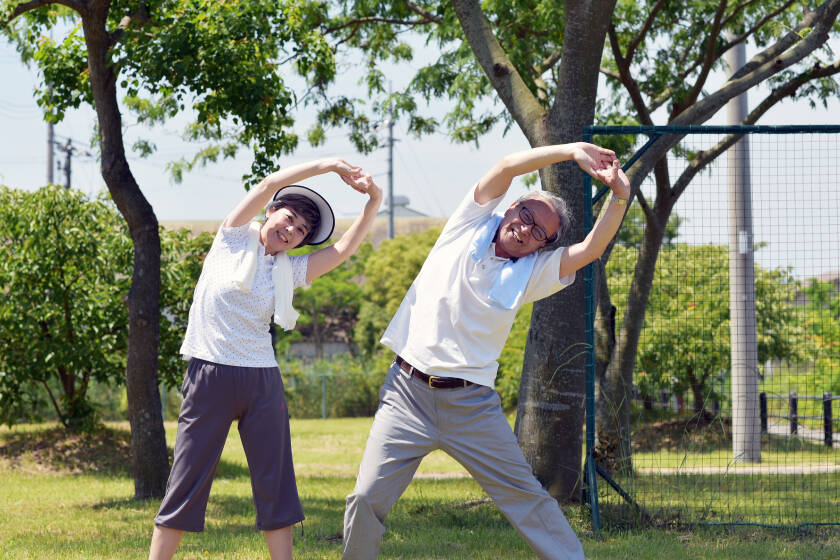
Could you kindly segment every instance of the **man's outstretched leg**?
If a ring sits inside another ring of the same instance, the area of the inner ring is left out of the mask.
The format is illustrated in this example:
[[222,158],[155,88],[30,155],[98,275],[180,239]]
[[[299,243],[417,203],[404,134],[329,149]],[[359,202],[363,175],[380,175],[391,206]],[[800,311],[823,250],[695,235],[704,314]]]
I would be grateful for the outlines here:
[[483,488],[510,522],[542,560],[584,560],[584,555],[581,543],[571,528],[556,501],[539,483],[533,474],[501,409],[498,394],[490,388],[477,386],[449,394],[452,398],[446,403],[439,403],[440,425],[443,429],[442,448],[462,464]]
[[380,405],[375,417],[361,463],[358,477],[353,493],[348,496],[344,521],[343,560],[369,560],[377,557],[382,537],[385,531],[384,520],[393,505],[409,484],[422,458],[434,448],[437,430],[431,417],[426,414],[430,411],[431,397],[412,385],[418,381],[410,378],[393,365],[380,392]]

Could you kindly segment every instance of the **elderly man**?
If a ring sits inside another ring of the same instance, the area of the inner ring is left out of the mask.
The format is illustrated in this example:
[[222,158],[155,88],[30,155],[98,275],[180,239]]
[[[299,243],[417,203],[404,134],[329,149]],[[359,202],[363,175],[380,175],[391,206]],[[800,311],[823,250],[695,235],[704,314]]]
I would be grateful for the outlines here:
[[[508,155],[491,168],[467,195],[448,222],[380,341],[397,354],[380,393],[380,404],[373,423],[353,493],[348,496],[344,524],[344,559],[369,559],[377,556],[388,512],[410,482],[422,458],[435,449],[444,450],[462,464],[479,483],[540,558],[583,559],[583,548],[554,500],[534,476],[501,409],[499,398],[493,387],[500,355],[520,305],[547,297],[573,283],[575,272],[601,255],[619,227],[630,192],[629,183],[612,151],[591,144],[577,143],[536,148]],[[513,178],[568,159],[576,161],[583,170],[613,189],[607,212],[582,242],[553,250],[539,251],[559,238],[569,227],[569,218],[564,201],[546,191],[524,195],[501,215],[492,213],[510,187]]]

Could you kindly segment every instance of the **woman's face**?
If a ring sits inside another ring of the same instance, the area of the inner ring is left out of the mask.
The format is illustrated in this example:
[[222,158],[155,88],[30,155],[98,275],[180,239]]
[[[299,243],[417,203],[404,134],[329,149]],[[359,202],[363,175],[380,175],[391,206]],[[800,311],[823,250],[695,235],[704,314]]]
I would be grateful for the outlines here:
[[293,249],[300,245],[310,231],[310,223],[287,205],[276,210],[268,210],[266,221],[260,231],[260,240],[265,247],[267,253],[272,255]]

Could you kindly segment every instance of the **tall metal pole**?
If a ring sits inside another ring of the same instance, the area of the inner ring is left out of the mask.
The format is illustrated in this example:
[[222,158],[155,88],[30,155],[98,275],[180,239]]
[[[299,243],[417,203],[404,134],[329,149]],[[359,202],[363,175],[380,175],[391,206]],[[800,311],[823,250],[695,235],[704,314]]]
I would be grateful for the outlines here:
[[65,155],[64,171],[65,177],[65,188],[70,190],[71,186],[71,169],[73,148],[72,145],[72,140],[68,138],[66,143],[64,147]]
[[[758,390],[758,371],[755,300],[752,214],[748,138],[745,134],[728,152],[729,206],[729,238],[730,322],[733,458],[737,462],[761,462],[760,424]],[[728,124],[741,124],[748,112],[747,96],[745,92],[727,104]],[[745,46],[743,42],[726,52],[726,60],[732,74],[746,63]]]
[[389,135],[388,144],[388,221],[388,238],[394,239],[394,209],[393,152],[394,139],[393,134],[394,122],[393,115],[393,111],[389,109],[388,126]]
[[47,126],[47,175],[46,173],[47,184],[52,184],[54,180],[54,124],[48,121]]
[[[47,126],[47,184],[52,184],[54,180],[54,169],[55,165],[54,160],[54,124],[48,121]],[[51,101],[53,90],[51,83],[48,87],[48,97]],[[52,29],[50,29],[50,41],[52,41]]]

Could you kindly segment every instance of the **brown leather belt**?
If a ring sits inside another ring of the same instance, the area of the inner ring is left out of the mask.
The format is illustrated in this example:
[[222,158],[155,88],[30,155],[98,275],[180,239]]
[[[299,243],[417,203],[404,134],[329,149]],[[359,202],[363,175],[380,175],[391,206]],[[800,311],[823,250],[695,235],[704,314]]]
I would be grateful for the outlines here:
[[474,385],[474,383],[463,379],[446,377],[430,376],[411,365],[398,355],[394,361],[403,371],[429,385],[430,388],[437,389],[462,388]]

